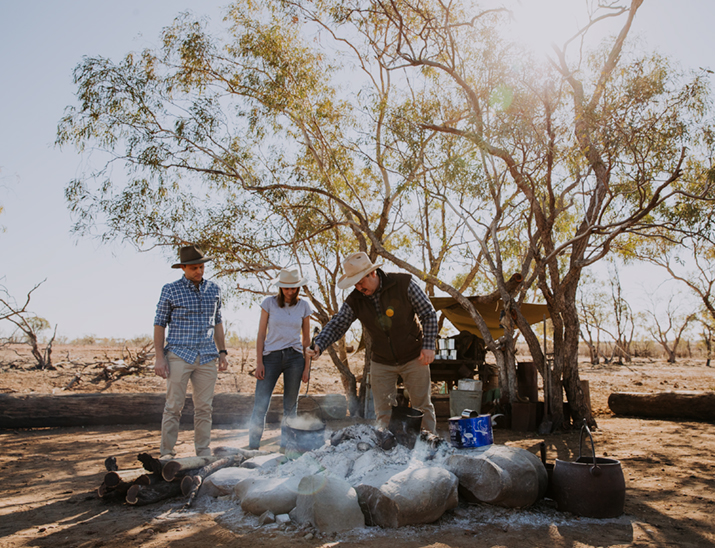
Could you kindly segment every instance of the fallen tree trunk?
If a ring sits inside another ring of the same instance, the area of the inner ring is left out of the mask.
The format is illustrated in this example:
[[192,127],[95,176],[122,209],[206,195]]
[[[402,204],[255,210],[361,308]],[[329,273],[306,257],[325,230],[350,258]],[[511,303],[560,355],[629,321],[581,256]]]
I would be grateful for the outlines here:
[[[58,427],[127,424],[161,424],[166,395],[160,393],[94,394],[0,394],[0,428]],[[220,393],[215,395],[213,402],[213,424],[244,424],[253,411],[254,396],[234,393]],[[342,393],[310,396],[318,406],[321,420],[343,419],[347,413],[347,400]],[[266,421],[279,423],[282,419],[282,395],[274,395],[271,399]],[[188,395],[180,422],[192,424],[194,409],[192,398]]]
[[668,392],[651,393],[617,392],[610,394],[608,401],[609,408],[617,415],[651,418],[662,418],[685,419],[699,421],[715,421],[715,392],[703,391],[666,391]]

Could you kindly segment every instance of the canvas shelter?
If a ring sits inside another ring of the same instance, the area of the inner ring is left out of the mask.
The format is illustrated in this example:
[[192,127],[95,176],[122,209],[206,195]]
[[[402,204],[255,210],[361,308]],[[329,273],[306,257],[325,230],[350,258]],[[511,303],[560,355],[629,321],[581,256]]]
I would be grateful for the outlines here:
[[[483,338],[478,328],[469,314],[453,297],[429,297],[436,311],[441,311],[454,326],[459,331],[465,330],[481,338]],[[493,303],[483,304],[475,302],[479,297],[467,297],[483,317],[493,338],[497,339],[503,335],[503,329],[500,325],[500,316],[503,310],[503,301],[500,299]],[[534,324],[550,317],[547,306],[543,304],[537,304],[523,303],[520,308],[529,324]]]

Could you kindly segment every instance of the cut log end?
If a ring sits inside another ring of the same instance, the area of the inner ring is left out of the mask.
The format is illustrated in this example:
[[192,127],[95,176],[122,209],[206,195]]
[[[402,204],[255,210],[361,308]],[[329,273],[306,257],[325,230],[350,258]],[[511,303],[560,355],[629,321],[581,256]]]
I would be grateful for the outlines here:
[[193,492],[199,489],[202,483],[202,478],[199,476],[186,476],[182,478],[181,485],[181,491],[183,495],[188,496]]
[[139,501],[138,497],[139,493],[142,488],[142,485],[132,485],[129,489],[126,496],[126,503],[134,505]]
[[166,463],[162,469],[161,473],[163,478],[167,481],[171,481],[175,478],[177,474],[181,469],[181,463],[177,461],[171,461]]

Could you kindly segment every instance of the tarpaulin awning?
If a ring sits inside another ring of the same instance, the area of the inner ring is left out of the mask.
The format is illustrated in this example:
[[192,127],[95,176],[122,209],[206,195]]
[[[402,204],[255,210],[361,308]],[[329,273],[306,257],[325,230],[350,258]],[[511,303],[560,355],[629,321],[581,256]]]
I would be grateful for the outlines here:
[[[480,331],[467,311],[452,297],[430,297],[430,300],[437,311],[441,311],[454,326],[459,331],[465,330],[482,338]],[[499,300],[493,303],[485,304],[476,303],[474,298],[468,298],[485,321],[493,338],[497,339],[503,335],[503,328],[499,326],[500,316],[503,309],[503,302]],[[547,306],[542,304],[534,304],[524,303],[519,306],[522,313],[531,325],[550,317]]]

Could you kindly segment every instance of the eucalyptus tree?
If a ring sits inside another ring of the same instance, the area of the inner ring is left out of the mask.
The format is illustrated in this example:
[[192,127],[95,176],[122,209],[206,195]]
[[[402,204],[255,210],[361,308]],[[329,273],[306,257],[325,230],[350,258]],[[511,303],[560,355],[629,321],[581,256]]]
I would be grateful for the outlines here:
[[[353,62],[341,65],[338,60],[346,52],[322,51],[309,38],[303,22],[274,4],[238,3],[227,10],[227,33],[214,36],[207,23],[183,14],[162,32],[162,48],[129,54],[118,63],[101,57],[85,58],[75,69],[78,105],[69,106],[59,125],[57,144],[104,150],[110,157],[104,165],[68,184],[65,196],[75,217],[77,234],[109,240],[121,238],[141,247],[195,243],[214,256],[219,275],[226,278],[232,292],[241,296],[264,295],[272,273],[283,265],[298,264],[313,281],[309,293],[318,323],[324,324],[341,304],[335,286],[343,256],[359,248],[375,257],[374,245],[389,250],[411,241],[414,235],[406,226],[415,215],[414,190],[422,177],[455,177],[460,171],[445,161],[424,167],[424,146],[404,147],[397,141],[399,130],[388,125],[394,84],[384,68],[347,46]],[[342,378],[352,412],[358,410],[355,375],[350,371],[345,344],[329,351]],[[124,173],[112,168],[118,164],[125,166]],[[456,246],[445,240],[436,245]],[[436,250],[441,262],[446,254]]]
[[[669,274],[671,278],[682,284],[700,301],[702,308],[702,315],[709,317],[706,321],[715,323],[715,245],[710,227],[693,223],[686,229],[672,227],[664,229],[645,231],[632,237],[626,244],[618,248],[619,255],[630,261],[638,260],[661,268]],[[706,208],[711,209],[711,203],[703,206],[703,214]]]
[[44,280],[27,292],[24,302],[18,303],[4,285],[0,285],[0,321],[5,320],[14,326],[14,332],[3,343],[14,341],[17,334],[22,333],[26,342],[30,347],[31,354],[35,358],[37,370],[55,369],[51,360],[52,346],[56,336],[57,326],[55,326],[52,336],[42,349],[40,345],[39,336],[41,332],[51,328],[50,324],[46,319],[36,315],[29,310],[29,306],[32,295],[44,281]]
[[596,281],[593,276],[585,274],[579,288],[578,304],[579,308],[579,323],[582,339],[589,349],[590,360],[593,365],[600,364],[600,358],[603,354],[601,347],[601,333],[605,333],[605,327],[609,314],[607,309],[608,297],[603,288],[603,284]]
[[[500,364],[503,384],[514,402],[513,339],[515,327],[524,335],[536,364],[544,374],[542,346],[518,307],[534,283],[548,305],[554,328],[555,361],[552,373],[554,424],[561,424],[563,385],[576,418],[593,421],[580,388],[577,363],[579,334],[576,293],[583,269],[606,256],[619,237],[652,222],[652,212],[684,191],[676,185],[681,174],[698,169],[700,159],[687,150],[707,109],[705,81],[699,76],[685,82],[660,57],[625,52],[630,27],[641,1],[625,6],[610,4],[553,53],[551,64],[538,63],[500,34],[507,13],[477,3],[273,0],[261,3],[237,3],[227,11],[228,34],[214,37],[201,22],[184,15],[164,32],[161,51],[129,55],[118,64],[102,58],[86,59],[75,70],[79,102],[60,122],[58,142],[104,148],[130,169],[128,183],[118,183],[108,170],[70,184],[66,194],[83,230],[100,227],[100,234],[149,245],[192,239],[202,230],[228,276],[259,276],[290,258],[309,269],[319,264],[321,295],[310,295],[322,315],[335,311],[334,281],[344,252],[357,248],[382,256],[453,296],[468,310]],[[505,305],[504,338],[494,341],[484,321],[462,291],[487,274]],[[624,20],[618,36],[587,55],[578,41],[606,17]],[[518,272],[523,285],[510,285],[507,273]]]
[[646,328],[648,332],[663,349],[666,355],[668,363],[675,363],[678,347],[690,325],[698,317],[696,312],[683,312],[684,304],[681,295],[671,294],[664,308],[660,304],[660,299],[653,293],[649,297],[649,306],[643,313],[649,320]]
[[[578,372],[579,331],[577,289],[584,269],[607,256],[614,244],[625,235],[653,225],[656,210],[685,196],[694,201],[708,194],[707,187],[690,192],[677,182],[710,165],[695,146],[708,131],[709,93],[705,75],[682,76],[658,55],[640,54],[627,46],[631,26],[642,1],[601,4],[582,28],[575,29],[572,39],[554,47],[549,63],[539,63],[498,33],[507,16],[501,9],[490,10],[477,3],[354,1],[328,3],[336,25],[352,27],[366,34],[377,24],[388,28],[389,40],[371,41],[375,54],[393,71],[406,71],[412,80],[419,79],[427,90],[438,90],[458,107],[448,116],[436,111],[430,120],[413,120],[414,125],[466,140],[479,149],[504,179],[496,197],[513,196],[523,200],[523,235],[529,252],[522,264],[527,275],[533,272],[553,321],[555,354],[552,374],[554,422],[561,422],[561,386],[565,389],[575,419],[593,421],[582,394]],[[517,326],[524,335],[536,362],[543,373],[543,358],[537,340],[499,276],[499,253],[494,247],[489,263],[508,309],[513,310]],[[589,52],[581,40],[598,25],[615,18],[621,25],[615,37]],[[496,215],[502,202],[496,200],[491,210]],[[477,324],[479,315],[470,310]]]

